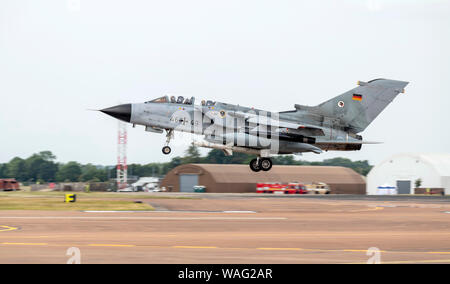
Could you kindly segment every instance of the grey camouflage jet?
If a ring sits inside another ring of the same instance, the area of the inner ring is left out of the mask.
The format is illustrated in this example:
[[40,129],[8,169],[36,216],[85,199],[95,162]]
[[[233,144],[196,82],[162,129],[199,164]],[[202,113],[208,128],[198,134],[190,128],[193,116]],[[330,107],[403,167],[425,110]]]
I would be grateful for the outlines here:
[[130,104],[124,104],[100,110],[104,113],[123,121],[136,125],[144,125],[147,132],[162,133],[166,131],[166,143],[162,150],[163,154],[170,154],[171,150],[169,144],[174,135],[175,130],[204,136],[204,141],[192,143],[197,146],[222,150],[227,155],[232,155],[233,151],[251,154],[257,156],[250,163],[251,171],[269,171],[272,167],[271,155],[296,154],[307,152],[320,153],[331,150],[340,151],[351,151],[360,150],[363,144],[372,144],[377,142],[364,141],[358,133],[362,132],[394,99],[398,94],[403,93],[408,82],[384,79],[377,79],[366,82],[359,81],[357,87],[316,106],[295,105],[295,109],[281,112],[271,112],[220,102],[202,100],[200,104],[195,104],[195,98],[174,97],[164,96],[144,103]]

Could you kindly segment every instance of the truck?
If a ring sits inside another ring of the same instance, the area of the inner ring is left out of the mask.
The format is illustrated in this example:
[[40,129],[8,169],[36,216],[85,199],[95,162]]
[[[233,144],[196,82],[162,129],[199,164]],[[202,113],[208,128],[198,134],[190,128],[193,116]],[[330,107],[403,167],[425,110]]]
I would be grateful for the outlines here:
[[6,191],[13,191],[20,190],[20,187],[18,182],[14,179],[0,179],[0,192],[1,190]]
[[307,192],[310,194],[330,194],[330,192],[331,192],[329,187],[326,183],[320,182],[313,182],[315,183],[307,184],[306,186]]
[[305,194],[308,192],[306,188],[302,183],[294,182],[292,183],[257,183],[256,188],[256,192],[259,193],[282,194]]

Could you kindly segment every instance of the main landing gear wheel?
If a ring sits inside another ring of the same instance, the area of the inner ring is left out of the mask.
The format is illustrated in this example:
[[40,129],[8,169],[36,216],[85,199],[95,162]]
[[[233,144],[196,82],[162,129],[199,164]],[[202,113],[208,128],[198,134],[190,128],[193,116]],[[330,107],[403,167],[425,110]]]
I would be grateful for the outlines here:
[[162,149],[163,154],[167,155],[171,153],[171,148],[168,146],[164,146]]
[[257,172],[262,171],[269,171],[272,167],[273,163],[271,159],[269,158],[256,158],[252,160],[251,161],[249,165],[252,171]]
[[261,158],[259,164],[259,168],[260,166],[261,170],[265,171],[269,171],[272,167],[273,164],[270,158]]
[[250,163],[249,166],[250,164],[250,169],[255,172],[259,172],[261,169],[259,161],[259,159],[253,159],[253,161],[252,159]]

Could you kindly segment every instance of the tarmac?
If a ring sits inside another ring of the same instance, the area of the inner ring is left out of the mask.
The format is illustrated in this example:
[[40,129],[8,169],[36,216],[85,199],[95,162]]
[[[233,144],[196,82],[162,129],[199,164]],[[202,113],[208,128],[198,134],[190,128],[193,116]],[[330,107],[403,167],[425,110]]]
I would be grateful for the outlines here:
[[82,212],[60,211],[0,211],[0,263],[67,263],[72,256],[70,248],[79,248],[81,263],[176,263],[180,264],[203,263],[250,263],[254,264],[291,263],[365,263],[376,260],[386,263],[450,263],[450,199],[443,197],[403,197],[329,196],[294,196],[222,194],[195,194],[196,199],[139,199],[151,204],[157,210],[145,212]]

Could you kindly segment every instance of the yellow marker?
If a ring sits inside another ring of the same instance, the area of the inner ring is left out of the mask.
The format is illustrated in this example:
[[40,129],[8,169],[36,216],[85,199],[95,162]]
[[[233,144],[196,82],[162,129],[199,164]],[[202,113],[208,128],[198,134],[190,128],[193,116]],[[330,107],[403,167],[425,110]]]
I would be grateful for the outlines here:
[[213,246],[173,246],[173,248],[178,248],[193,249],[214,249],[218,247]]
[[6,226],[0,226],[0,232],[4,232],[9,231],[18,230],[18,228]]
[[71,203],[76,202],[76,194],[66,194],[65,197],[65,203]]
[[0,244],[7,245],[23,245],[38,246],[44,246],[49,244],[45,243],[15,243],[5,242]]
[[259,250],[273,250],[288,251],[299,251],[304,249],[301,248],[256,248]]
[[137,245],[121,244],[90,244],[87,246],[100,247],[134,247]]

